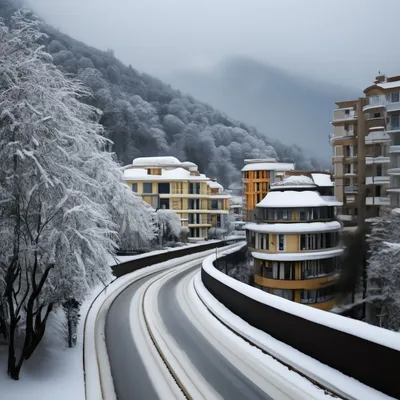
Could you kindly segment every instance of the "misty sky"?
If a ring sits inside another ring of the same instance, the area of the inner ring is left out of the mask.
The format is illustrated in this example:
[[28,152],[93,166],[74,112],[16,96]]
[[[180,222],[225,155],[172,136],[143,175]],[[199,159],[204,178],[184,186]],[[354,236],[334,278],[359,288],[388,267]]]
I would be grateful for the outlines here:
[[400,12],[400,0],[29,0],[32,7],[52,25],[80,40],[102,49],[112,48],[121,60],[139,70],[163,78],[168,77],[173,71],[196,68],[207,68],[230,55],[244,55],[291,71],[334,83],[365,89],[379,71],[389,74],[400,74],[400,53],[397,48],[400,33],[398,19]]

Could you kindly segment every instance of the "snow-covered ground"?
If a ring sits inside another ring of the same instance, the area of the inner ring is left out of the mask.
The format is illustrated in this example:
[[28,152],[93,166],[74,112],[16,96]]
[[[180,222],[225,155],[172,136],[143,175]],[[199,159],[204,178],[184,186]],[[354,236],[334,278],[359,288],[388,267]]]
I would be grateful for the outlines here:
[[100,286],[93,290],[92,294],[81,307],[81,322],[78,328],[77,346],[73,348],[68,348],[60,332],[62,328],[63,316],[57,313],[50,317],[44,338],[32,358],[24,363],[20,375],[20,381],[15,381],[7,376],[7,346],[0,346],[0,399],[9,400],[85,400],[85,392],[82,360],[83,348],[83,335],[84,321],[89,307],[94,298],[104,287]]

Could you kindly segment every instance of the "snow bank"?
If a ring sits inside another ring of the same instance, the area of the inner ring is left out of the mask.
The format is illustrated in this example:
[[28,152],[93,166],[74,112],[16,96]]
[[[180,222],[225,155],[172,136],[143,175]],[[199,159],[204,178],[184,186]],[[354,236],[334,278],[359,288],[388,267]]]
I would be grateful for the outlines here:
[[265,207],[284,208],[293,207],[291,208],[308,207],[315,207],[330,206],[320,195],[317,191],[304,191],[300,192],[294,191],[270,191],[265,197],[262,201],[257,204],[257,207]]
[[332,221],[328,222],[321,222],[299,223],[270,223],[272,224],[264,223],[257,224],[255,223],[249,223],[244,226],[244,229],[257,232],[268,233],[301,233],[320,232],[324,232],[337,231],[341,229],[341,224],[337,221]]
[[290,186],[299,187],[314,187],[316,186],[313,180],[310,178],[306,176],[302,175],[292,175],[294,176],[289,176],[280,181],[271,184],[271,189],[273,189],[277,187],[286,187]]
[[152,167],[150,166],[169,165],[179,165],[182,163],[176,157],[170,156],[160,156],[158,157],[140,157],[133,160],[132,165],[137,166],[147,166]]
[[[293,302],[271,294],[262,291],[234,279],[217,270],[212,264],[216,259],[216,255],[213,254],[205,259],[202,267],[209,275],[242,294],[259,302],[296,316],[331,328],[340,331],[357,336],[366,340],[400,351],[400,334],[359,321],[351,319]],[[245,245],[240,245],[229,251],[229,253],[236,252]],[[219,252],[219,258],[228,252],[226,251]]]

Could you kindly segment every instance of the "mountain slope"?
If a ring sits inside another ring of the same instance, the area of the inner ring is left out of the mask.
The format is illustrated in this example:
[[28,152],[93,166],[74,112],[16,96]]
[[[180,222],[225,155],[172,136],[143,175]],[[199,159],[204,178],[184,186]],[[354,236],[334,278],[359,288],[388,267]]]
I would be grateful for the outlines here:
[[329,122],[332,117],[332,111],[335,106],[334,102],[357,96],[357,90],[345,89],[328,84],[313,81],[307,78],[294,76],[284,71],[244,57],[232,57],[217,65],[211,69],[203,71],[186,71],[174,73],[169,79],[171,83],[179,87],[185,92],[189,92],[203,101],[209,102],[224,111],[250,123],[273,138],[278,138],[286,143],[299,144],[306,149],[327,159],[331,158],[331,150],[328,140],[330,129]]
[[[322,167],[321,162],[307,156],[298,148],[294,146],[288,147],[266,136],[250,126],[232,119],[208,105],[182,94],[159,80],[145,74],[140,74],[130,66],[125,66],[116,58],[111,50],[106,52],[88,46],[43,23],[40,28],[49,36],[46,45],[59,69],[80,79],[93,90],[93,97],[84,100],[104,111],[100,122],[105,126],[107,134],[114,143],[114,150],[123,164],[129,163],[138,156],[173,155],[183,160],[189,160],[198,164],[201,171],[212,177],[216,177],[225,185],[240,181],[240,172],[244,158],[277,157],[283,160],[294,160],[298,168],[311,169],[318,169]],[[8,0],[0,0],[0,15],[9,16],[10,10]]]

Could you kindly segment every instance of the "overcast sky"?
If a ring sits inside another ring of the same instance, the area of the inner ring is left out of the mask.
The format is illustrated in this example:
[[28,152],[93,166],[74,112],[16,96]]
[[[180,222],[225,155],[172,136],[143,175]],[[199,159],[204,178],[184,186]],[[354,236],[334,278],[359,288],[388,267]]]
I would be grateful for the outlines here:
[[121,60],[139,70],[164,79],[176,70],[196,68],[208,68],[224,58],[233,55],[244,55],[291,71],[335,83],[361,88],[366,87],[379,71],[389,74],[400,74],[400,52],[397,47],[400,37],[398,17],[400,13],[400,0],[30,0],[36,11],[50,23],[64,32],[91,45],[104,49],[112,48]]

